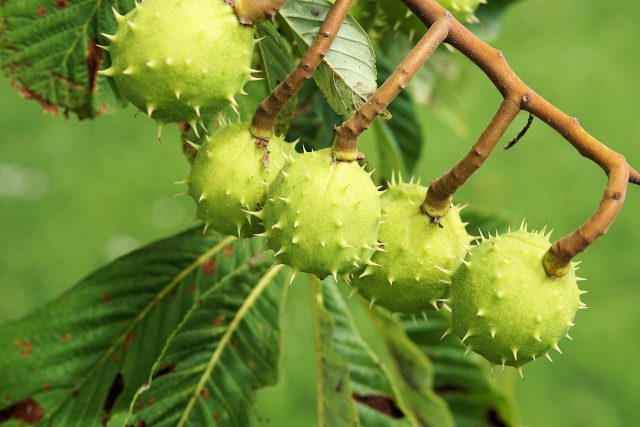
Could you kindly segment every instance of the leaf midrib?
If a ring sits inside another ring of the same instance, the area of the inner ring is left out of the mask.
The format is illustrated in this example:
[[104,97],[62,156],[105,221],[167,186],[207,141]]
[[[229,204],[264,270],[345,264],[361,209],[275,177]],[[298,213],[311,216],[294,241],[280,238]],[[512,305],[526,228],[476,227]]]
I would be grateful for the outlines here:
[[254,305],[257,299],[271,282],[273,278],[280,270],[284,266],[280,264],[275,266],[269,271],[264,276],[252,290],[234,317],[227,330],[220,340],[194,390],[193,394],[188,402],[176,427],[184,427],[190,415],[192,409],[197,399],[211,375],[214,369],[218,363],[223,352],[227,347],[230,342],[232,336],[237,330],[247,313]]
[[[207,251],[186,267],[175,276],[131,322],[130,326],[115,340],[113,345],[107,350],[102,358],[85,375],[76,385],[76,389],[81,389],[87,381],[91,378],[93,373],[103,366],[107,362],[118,347],[125,341],[127,337],[135,328],[151,311],[158,303],[196,269],[207,261],[213,256],[238,238],[229,236]],[[50,419],[71,397],[70,393],[66,398],[61,400],[59,404],[46,415],[45,419]]]

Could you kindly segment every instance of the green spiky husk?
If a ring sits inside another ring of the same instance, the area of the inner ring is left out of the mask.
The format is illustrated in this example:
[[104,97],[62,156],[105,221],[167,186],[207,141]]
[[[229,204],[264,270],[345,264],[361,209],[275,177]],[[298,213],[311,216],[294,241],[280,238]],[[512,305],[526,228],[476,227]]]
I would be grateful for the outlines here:
[[264,158],[268,149],[257,145],[249,130],[249,124],[241,123],[226,126],[217,130],[212,136],[199,150],[192,167],[188,180],[190,196],[196,201],[198,217],[208,226],[222,234],[248,236],[265,231],[257,214],[264,207],[269,186],[276,177],[288,158],[294,151],[293,145],[285,142],[282,138],[274,137],[269,141],[268,158]]
[[119,19],[118,29],[108,49],[112,58],[112,67],[102,73],[114,78],[119,89],[135,106],[161,123],[180,122],[196,122],[214,115],[226,108],[250,77],[250,66],[254,43],[253,39],[254,29],[239,24],[232,7],[221,0],[146,0],[126,16]]
[[355,162],[334,162],[329,149],[319,151],[305,154],[289,162],[283,169],[271,186],[264,210],[264,223],[270,246],[277,254],[277,259],[295,270],[314,274],[321,278],[353,273],[370,260],[376,246],[381,210],[378,192],[369,175]]
[[451,304],[452,312],[452,328],[468,347],[494,364],[503,364],[519,367],[557,347],[558,342],[566,335],[581,304],[574,268],[564,277],[553,279],[547,276],[542,263],[543,256],[551,245],[544,233],[530,233],[525,230],[521,230],[485,240],[470,251],[466,264],[460,267],[453,279]]
[[359,279],[354,280],[353,285],[366,299],[391,311],[413,314],[419,313],[435,306],[438,299],[447,296],[450,287],[451,277],[465,256],[472,238],[466,231],[459,214],[460,208],[454,206],[446,216],[441,219],[441,227],[430,223],[430,219],[420,212],[420,205],[427,191],[425,187],[415,184],[401,183],[390,187],[381,197],[383,221],[380,227],[378,240],[383,244],[384,251],[376,252],[371,260],[377,265],[368,265]]

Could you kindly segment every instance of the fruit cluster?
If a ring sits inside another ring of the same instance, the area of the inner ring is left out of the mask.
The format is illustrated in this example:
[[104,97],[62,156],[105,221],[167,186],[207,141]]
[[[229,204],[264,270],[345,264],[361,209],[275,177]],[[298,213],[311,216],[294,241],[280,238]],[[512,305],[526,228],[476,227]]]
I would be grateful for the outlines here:
[[[469,348],[496,364],[520,366],[558,346],[558,341],[565,336],[581,303],[573,264],[570,273],[560,278],[549,278],[541,262],[550,245],[548,235],[520,230],[502,236],[474,239],[468,234],[456,205],[436,223],[420,208],[427,189],[418,183],[392,180],[385,189],[375,186],[368,172],[357,162],[339,162],[334,158],[330,149],[301,154],[282,138],[256,139],[247,123],[221,126],[199,149],[186,183],[204,225],[221,233],[265,237],[277,260],[297,271],[344,280],[371,302],[395,312],[414,314],[445,307],[452,311],[452,329]],[[113,65],[102,74],[113,77],[120,91],[139,108],[161,123],[189,121],[195,129],[202,119],[216,115],[231,102],[247,80],[254,41],[252,28],[239,23],[232,7],[222,0],[147,0],[125,17],[115,14],[120,25],[109,49]]]

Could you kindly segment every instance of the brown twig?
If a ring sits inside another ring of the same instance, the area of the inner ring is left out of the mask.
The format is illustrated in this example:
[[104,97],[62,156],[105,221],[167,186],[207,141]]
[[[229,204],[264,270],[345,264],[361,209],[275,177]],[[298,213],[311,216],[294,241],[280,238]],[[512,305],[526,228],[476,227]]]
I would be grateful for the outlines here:
[[517,99],[505,98],[500,107],[488,126],[466,156],[449,171],[439,178],[433,181],[430,185],[425,199],[421,206],[421,211],[436,220],[448,213],[451,203],[451,197],[470,177],[473,173],[481,167],[497,145],[501,138],[520,111],[520,105]]
[[269,140],[273,135],[276,118],[277,114],[285,107],[287,103],[298,91],[305,82],[310,79],[325,57],[332,45],[347,15],[354,0],[336,0],[332,6],[316,38],[302,58],[295,70],[291,72],[288,76],[258,107],[253,117],[251,128],[252,135],[258,139]]
[[449,28],[449,22],[453,20],[452,15],[448,13],[436,21],[393,73],[375,93],[358,110],[351,118],[336,128],[336,137],[333,144],[333,157],[340,161],[353,161],[358,159],[357,139],[387,107],[407,85],[421,67],[430,57],[447,36]]
[[[483,42],[474,35],[459,22],[453,20],[446,41],[474,62],[491,80],[509,105],[514,100],[518,108],[529,112],[553,128],[575,147],[580,154],[598,164],[609,177],[605,195],[595,215],[576,231],[554,243],[544,258],[544,267],[549,276],[561,276],[567,272],[572,258],[587,248],[590,244],[607,230],[621,209],[624,200],[628,182],[640,184],[640,174],[628,165],[623,156],[607,147],[581,128],[577,120],[568,116],[536,93],[521,80],[508,65],[502,53]],[[434,0],[400,0],[427,26],[431,26],[445,14],[446,10]],[[453,182],[465,182],[477,168],[469,167],[464,169],[468,175],[453,177]],[[431,184],[436,187],[449,180],[448,174],[454,174],[455,168]],[[445,192],[434,191],[429,187],[434,199],[442,201]],[[475,161],[473,156],[464,158],[471,162]],[[431,196],[427,196],[424,204],[428,205]],[[458,189],[453,185],[450,190]],[[501,115],[500,111],[494,121]]]
[[233,6],[236,15],[241,23],[245,25],[255,25],[264,21],[274,19],[279,10],[287,0],[226,0],[224,1]]

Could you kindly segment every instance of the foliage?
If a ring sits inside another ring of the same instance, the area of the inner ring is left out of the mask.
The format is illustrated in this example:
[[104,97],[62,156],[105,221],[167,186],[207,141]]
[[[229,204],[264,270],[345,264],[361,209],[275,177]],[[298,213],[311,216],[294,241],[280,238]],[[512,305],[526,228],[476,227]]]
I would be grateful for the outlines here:
[[[18,422],[50,426],[137,425],[258,425],[267,421],[256,411],[256,391],[277,383],[281,346],[280,319],[286,294],[285,268],[274,265],[272,252],[264,251],[264,241],[258,238],[247,241],[191,230],[138,250],[91,274],[55,301],[22,319],[0,326],[0,424]],[[441,332],[442,317],[432,323],[399,320],[379,308],[371,313],[395,368],[391,371],[361,335],[338,288],[330,280],[320,283],[313,280],[314,333],[316,341],[319,421],[321,426],[434,426],[517,425],[509,392],[495,384],[477,359],[463,359],[459,343],[432,338]],[[126,104],[111,80],[98,77],[97,71],[108,67],[111,59],[99,47],[109,43],[102,34],[113,34],[117,28],[112,7],[124,15],[135,7],[134,0],[59,1],[39,5],[21,0],[0,1],[0,58],[2,69],[22,96],[39,102],[47,112],[88,119],[119,110]],[[371,11],[355,13],[346,22],[311,83],[278,115],[277,132],[302,137],[304,146],[318,148],[329,146],[333,134],[326,128],[356,111],[391,73],[395,59],[383,41],[390,29],[380,26],[375,3],[367,2]],[[262,98],[274,89],[285,77],[312,42],[331,5],[326,0],[289,0],[275,21],[261,24],[256,31],[260,39],[253,60],[254,68],[261,69],[264,80],[250,84],[238,107],[241,118],[248,119]],[[412,173],[425,142],[412,94],[404,92],[371,130],[383,180],[396,171]],[[474,213],[476,224],[495,222],[494,214]],[[218,120],[225,123],[237,114],[228,108]],[[182,138],[198,141],[188,128]]]

